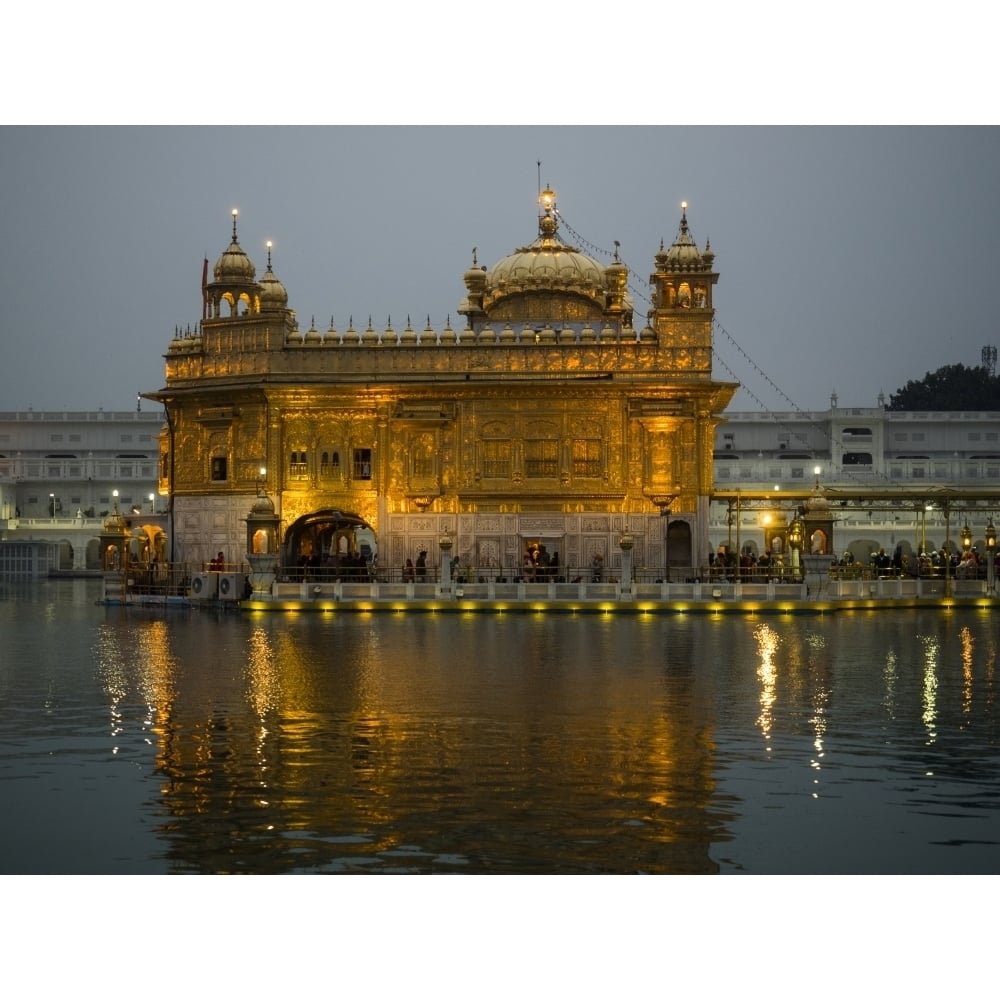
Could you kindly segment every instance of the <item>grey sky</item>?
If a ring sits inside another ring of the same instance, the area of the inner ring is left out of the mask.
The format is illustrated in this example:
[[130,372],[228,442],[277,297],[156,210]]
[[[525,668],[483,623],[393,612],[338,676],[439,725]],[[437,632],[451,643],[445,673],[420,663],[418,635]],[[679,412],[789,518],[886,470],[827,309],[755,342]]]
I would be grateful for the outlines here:
[[[199,319],[202,257],[213,263],[229,243],[232,207],[239,207],[239,241],[263,274],[269,238],[276,272],[303,327],[356,324],[387,325],[456,323],[473,245],[487,266],[536,237],[537,160],[565,219],[599,261],[618,239],[631,275],[637,318],[645,315],[648,278],[661,237],[668,245],[676,234],[682,199],[699,246],[710,238],[721,277],[716,292],[717,336],[716,377],[744,382],[735,409],[824,409],[835,389],[843,406],[866,406],[944,364],[979,364],[982,346],[1000,341],[993,293],[1000,257],[1000,129],[984,127],[354,127],[6,127],[0,130],[0,217],[4,222],[0,265],[1,409],[129,409],[137,393],[164,385],[163,357],[176,327]],[[581,245],[564,226],[564,240]]]

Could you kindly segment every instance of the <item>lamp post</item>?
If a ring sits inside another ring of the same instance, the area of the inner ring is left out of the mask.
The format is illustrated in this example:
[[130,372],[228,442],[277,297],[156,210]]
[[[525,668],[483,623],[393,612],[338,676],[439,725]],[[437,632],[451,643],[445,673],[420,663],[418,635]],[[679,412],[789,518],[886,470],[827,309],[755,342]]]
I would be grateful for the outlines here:
[[987,551],[987,592],[992,597],[995,581],[995,561],[997,537],[996,529],[990,516],[985,531],[985,539]]
[[791,556],[792,580],[798,582],[801,578],[801,551],[804,535],[804,524],[797,514],[789,527],[788,540]]
[[50,519],[54,521],[55,515],[55,494],[50,492]]
[[945,501],[942,505],[945,517],[944,572],[944,594],[945,598],[950,598],[952,594],[950,569],[951,567],[950,548],[951,544],[950,533],[950,515],[951,507],[949,502]]
[[665,580],[669,585],[671,581],[670,552],[670,524],[671,508],[667,507],[661,509],[662,516],[666,518],[666,526],[664,538]]
[[150,505],[150,514],[155,514],[155,494],[151,492],[148,496],[149,501]]
[[737,490],[736,505],[736,551],[735,556],[736,560],[733,575],[734,582],[738,582],[739,578],[739,562],[741,554],[741,495],[739,490]]

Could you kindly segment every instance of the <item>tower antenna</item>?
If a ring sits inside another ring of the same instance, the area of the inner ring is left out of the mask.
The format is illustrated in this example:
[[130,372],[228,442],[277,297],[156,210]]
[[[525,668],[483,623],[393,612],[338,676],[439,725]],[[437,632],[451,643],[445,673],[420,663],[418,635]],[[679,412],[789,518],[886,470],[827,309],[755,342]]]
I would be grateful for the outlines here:
[[993,345],[987,345],[983,347],[981,356],[982,360],[982,366],[987,369],[987,373],[991,377],[995,376],[996,372],[997,352],[997,347]]

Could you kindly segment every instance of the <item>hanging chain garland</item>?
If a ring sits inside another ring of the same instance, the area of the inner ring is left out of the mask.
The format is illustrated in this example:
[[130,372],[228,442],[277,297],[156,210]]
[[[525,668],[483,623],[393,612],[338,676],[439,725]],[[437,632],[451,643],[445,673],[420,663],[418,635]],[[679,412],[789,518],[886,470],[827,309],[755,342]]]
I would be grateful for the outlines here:
[[[808,441],[802,433],[791,428],[788,424],[784,423],[778,415],[773,412],[743,383],[739,379],[713,345],[713,355],[718,362],[726,371],[732,379],[740,384],[740,389],[748,395],[774,423],[778,427],[789,433],[793,437],[802,444],[804,448],[808,448]],[[825,427],[813,420],[809,420],[809,426],[818,432],[826,442],[832,457],[833,441]],[[842,468],[841,476],[862,486],[870,480],[863,480],[854,474]],[[781,394],[791,405],[794,410],[803,416],[808,416],[789,399]],[[752,366],[753,363],[741,348],[730,338],[734,345]],[[890,482],[889,477],[879,470],[876,475],[882,480]],[[769,383],[773,385],[768,378]]]
[[[611,260],[618,260],[625,265],[629,276],[628,287],[635,297],[644,301],[647,305],[652,306],[651,297],[635,285],[632,279],[636,272],[627,261],[621,258],[617,250],[612,252],[597,246],[589,241],[576,231],[565,218],[563,214],[556,209],[554,211],[559,222],[570,234],[576,242],[592,253],[600,255]],[[645,286],[648,290],[648,281]]]

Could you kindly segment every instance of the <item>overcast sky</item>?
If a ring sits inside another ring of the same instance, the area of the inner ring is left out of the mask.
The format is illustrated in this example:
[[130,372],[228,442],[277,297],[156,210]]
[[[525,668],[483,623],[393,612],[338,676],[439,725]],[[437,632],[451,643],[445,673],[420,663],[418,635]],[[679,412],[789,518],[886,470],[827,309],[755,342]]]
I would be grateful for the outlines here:
[[676,236],[682,199],[698,246],[710,239],[720,277],[716,292],[716,376],[745,384],[733,406],[750,410],[825,409],[834,390],[842,406],[866,406],[946,364],[979,365],[983,346],[1000,342],[995,294],[1000,255],[1000,132],[997,128],[669,127],[8,127],[0,130],[0,216],[4,221],[0,268],[0,319],[4,348],[0,379],[0,409],[128,409],[138,392],[163,387],[163,356],[176,327],[198,322],[202,257],[214,262],[230,241],[232,207],[239,208],[239,242],[263,274],[267,239],[273,240],[273,269],[286,286],[302,327],[372,323],[455,324],[474,245],[481,264],[489,265],[535,238],[538,171],[557,193],[559,210],[586,250],[603,263],[617,239],[631,275],[637,317],[644,314],[654,253]]

